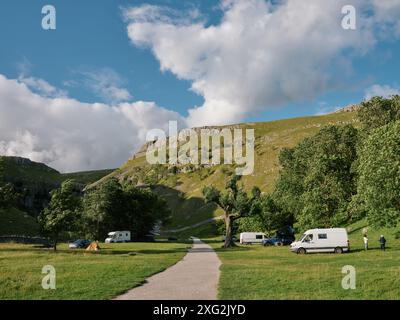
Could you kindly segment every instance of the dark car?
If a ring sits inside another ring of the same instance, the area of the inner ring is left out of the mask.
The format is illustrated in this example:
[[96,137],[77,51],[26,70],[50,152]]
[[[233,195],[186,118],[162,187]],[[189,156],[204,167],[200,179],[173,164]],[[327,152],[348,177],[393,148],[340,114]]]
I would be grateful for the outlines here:
[[88,240],[79,239],[69,244],[69,248],[72,249],[81,249],[81,248],[85,249],[90,245],[91,241],[89,240]]
[[279,238],[275,237],[270,237],[272,238],[267,238],[262,241],[263,246],[281,246],[283,245],[283,241]]
[[294,240],[295,242],[294,230],[293,228],[289,226],[285,226],[277,231],[275,236],[270,238],[264,239],[263,241],[263,245],[266,246],[277,246],[290,245]]
[[263,245],[266,246],[280,246],[287,245],[291,244],[294,240],[294,239],[290,237],[290,238],[271,237],[263,240]]

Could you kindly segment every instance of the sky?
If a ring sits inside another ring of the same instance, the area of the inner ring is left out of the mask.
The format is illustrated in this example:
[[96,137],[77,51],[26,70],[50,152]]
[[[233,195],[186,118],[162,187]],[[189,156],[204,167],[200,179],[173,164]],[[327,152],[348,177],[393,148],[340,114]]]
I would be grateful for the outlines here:
[[[106,0],[63,1],[59,0],[2,0],[0,6],[0,154],[21,156],[45,163],[63,172],[119,167],[145,142],[147,132],[154,128],[167,129],[168,121],[177,120],[181,127],[227,124],[252,121],[266,121],[327,113],[341,107],[368,99],[375,95],[389,96],[400,92],[400,19],[400,0],[274,0],[224,0],[220,1],[194,0],[177,1],[171,0],[148,1]],[[56,10],[56,30],[42,29],[42,8],[51,4]],[[345,4],[355,7],[356,30],[345,30],[342,26],[342,8]]]

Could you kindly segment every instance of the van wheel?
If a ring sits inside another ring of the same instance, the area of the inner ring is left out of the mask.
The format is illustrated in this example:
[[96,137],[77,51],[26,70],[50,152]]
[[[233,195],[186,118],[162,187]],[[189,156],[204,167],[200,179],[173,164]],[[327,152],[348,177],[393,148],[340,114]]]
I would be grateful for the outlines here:
[[335,248],[334,252],[337,254],[342,254],[343,253],[343,249],[339,247]]
[[299,254],[306,254],[306,250],[303,248],[299,248],[297,252]]

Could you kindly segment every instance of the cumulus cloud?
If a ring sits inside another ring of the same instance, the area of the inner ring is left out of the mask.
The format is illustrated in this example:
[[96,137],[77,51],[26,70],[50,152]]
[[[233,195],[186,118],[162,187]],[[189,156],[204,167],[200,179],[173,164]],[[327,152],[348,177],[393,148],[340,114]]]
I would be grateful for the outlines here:
[[124,86],[124,81],[120,75],[111,68],[91,69],[87,68],[83,68],[80,70],[74,70],[73,73],[75,77],[73,81],[66,81],[64,85],[71,86],[83,86],[94,93],[99,98],[108,103],[117,103],[130,101],[133,97],[129,91]]
[[51,98],[62,97],[67,97],[67,92],[64,90],[59,89],[53,86],[46,81],[42,79],[30,76],[28,77],[21,76],[18,78],[19,82],[23,83],[27,86],[33,91],[43,96]]
[[0,155],[13,155],[27,157],[35,161],[44,162],[60,171],[70,171],[118,167],[129,158],[142,144],[145,140],[148,130],[155,128],[167,130],[169,120],[177,120],[181,126],[185,126],[185,121],[179,114],[160,107],[151,102],[120,103],[116,105],[110,105],[98,103],[91,104],[64,97],[53,98],[33,92],[25,82],[17,79],[9,79],[0,74]]
[[378,96],[386,98],[388,98],[394,95],[400,95],[400,88],[398,87],[392,87],[388,85],[382,85],[376,84],[366,89],[364,98],[365,100],[369,100],[373,97]]
[[341,26],[341,7],[349,4],[347,0],[310,0],[306,1],[288,0],[275,3],[259,0],[223,0],[220,6],[224,16],[217,25],[209,25],[197,18],[188,23],[187,14],[183,12],[178,17],[176,11],[172,15],[164,8],[146,5],[125,9],[125,16],[128,22],[127,31],[131,40],[135,45],[149,47],[159,62],[161,70],[173,72],[178,78],[192,81],[192,90],[204,97],[204,104],[190,109],[188,119],[189,125],[220,124],[241,121],[247,116],[260,110],[284,105],[290,102],[313,99],[321,93],[336,87],[348,73],[346,60],[354,54],[362,55],[372,48],[379,39],[377,23],[382,28],[393,28],[395,23],[392,12],[400,9],[400,2],[393,0],[355,0],[351,2],[357,9],[357,30],[344,30]]

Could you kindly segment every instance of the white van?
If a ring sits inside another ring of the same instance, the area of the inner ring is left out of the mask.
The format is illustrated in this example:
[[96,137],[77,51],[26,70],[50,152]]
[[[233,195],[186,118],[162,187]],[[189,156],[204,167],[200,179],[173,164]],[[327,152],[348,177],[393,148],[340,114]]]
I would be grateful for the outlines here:
[[245,233],[240,233],[240,243],[243,244],[250,244],[257,243],[262,244],[264,239],[268,238],[267,237],[264,233],[258,232],[243,232]]
[[330,228],[328,229],[314,229],[308,230],[302,235],[298,241],[293,242],[290,246],[290,250],[297,253],[302,254],[314,252],[328,252],[341,253],[349,251],[349,244],[347,232],[345,228]]
[[131,241],[131,235],[130,231],[116,231],[108,233],[108,238],[105,239],[105,243],[112,243],[123,242],[127,242]]

